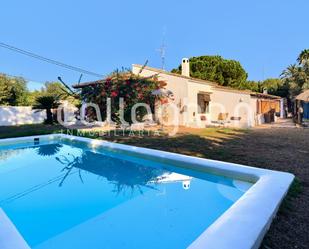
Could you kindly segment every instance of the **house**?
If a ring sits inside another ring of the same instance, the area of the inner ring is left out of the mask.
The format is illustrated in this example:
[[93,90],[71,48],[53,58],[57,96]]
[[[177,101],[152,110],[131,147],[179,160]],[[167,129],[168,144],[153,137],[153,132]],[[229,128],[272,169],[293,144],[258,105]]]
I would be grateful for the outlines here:
[[216,126],[223,125],[229,127],[233,127],[246,128],[255,126],[265,122],[275,122],[275,114],[279,115],[282,110],[283,101],[280,97],[264,93],[258,93],[247,90],[239,90],[218,85],[217,83],[190,77],[190,70],[189,59],[185,58],[182,61],[182,73],[181,75],[158,69],[135,64],[132,65],[132,73],[147,77],[157,75],[158,79],[167,82],[166,88],[173,93],[173,104],[179,108],[179,113],[174,110],[170,110],[168,123],[172,124],[176,114],[179,119],[179,124],[191,127],[203,127],[211,125]]
[[[247,90],[239,90],[228,87],[225,87],[213,82],[190,77],[190,70],[189,59],[185,58],[182,61],[182,74],[176,74],[159,69],[136,64],[132,64],[132,73],[144,77],[155,77],[167,83],[166,88],[173,95],[167,105],[167,120],[164,118],[164,123],[170,125],[174,124],[177,119],[177,124],[190,127],[222,126],[229,127],[247,128],[255,126],[265,122],[274,122],[276,118],[283,110],[283,101],[280,97],[267,94],[268,93],[258,93]],[[75,88],[82,88],[96,84],[101,84],[103,80],[91,82],[83,83],[73,86]],[[156,119],[162,123],[162,118],[158,114],[160,110],[156,108]]]

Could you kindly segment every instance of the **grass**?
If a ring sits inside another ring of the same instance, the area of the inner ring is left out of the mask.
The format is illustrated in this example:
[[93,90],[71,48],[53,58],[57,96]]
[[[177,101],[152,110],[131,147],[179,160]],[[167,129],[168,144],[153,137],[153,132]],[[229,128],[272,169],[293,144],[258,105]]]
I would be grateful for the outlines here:
[[[269,231],[265,237],[261,248],[278,248],[282,249],[295,248],[306,248],[309,243],[309,239],[307,232],[309,229],[309,215],[308,211],[309,201],[309,167],[308,163],[309,155],[309,129],[256,129],[248,130],[220,128],[195,129],[185,128],[181,128],[179,132],[176,136],[170,137],[163,133],[160,136],[152,134],[144,136],[140,136],[138,132],[134,134],[116,134],[112,132],[104,136],[100,136],[98,132],[90,132],[82,133],[87,137],[103,139],[110,141],[144,147],[179,153],[194,156],[265,168],[293,173],[296,177]],[[30,125],[25,126],[7,127],[0,127],[0,138],[24,136],[54,133],[58,133],[62,131],[62,126]],[[76,136],[79,131],[75,130],[73,132]]]
[[0,139],[6,138],[19,137],[37,135],[41,135],[61,132],[62,127],[58,125],[53,125],[35,124],[31,124],[29,125],[8,126],[0,126]]

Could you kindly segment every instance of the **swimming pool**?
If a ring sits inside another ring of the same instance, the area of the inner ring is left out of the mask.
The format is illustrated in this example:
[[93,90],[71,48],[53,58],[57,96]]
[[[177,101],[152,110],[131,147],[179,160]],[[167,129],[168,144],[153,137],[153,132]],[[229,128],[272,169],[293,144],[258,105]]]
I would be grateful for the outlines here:
[[25,248],[43,249],[58,248],[186,248],[230,248],[233,242],[236,248],[250,248],[258,245],[289,186],[293,178],[290,174],[213,161],[153,150],[64,135],[49,135],[45,136],[0,140],[0,207],[3,211],[0,216],[5,228],[0,231],[0,243],[8,248],[14,243],[14,249]]

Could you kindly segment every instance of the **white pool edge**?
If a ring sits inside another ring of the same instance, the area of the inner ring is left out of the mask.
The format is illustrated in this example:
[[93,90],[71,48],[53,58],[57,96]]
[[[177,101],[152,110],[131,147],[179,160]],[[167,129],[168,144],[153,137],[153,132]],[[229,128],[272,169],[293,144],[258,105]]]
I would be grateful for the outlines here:
[[[212,249],[226,249],[235,248],[240,249],[259,248],[264,236],[268,229],[274,217],[294,178],[293,174],[230,163],[200,158],[151,149],[109,142],[102,140],[93,139],[62,134],[53,134],[49,135],[45,135],[4,139],[0,139],[0,144],[8,144],[30,140],[35,138],[46,139],[52,139],[63,138],[78,141],[86,142],[95,147],[104,147],[132,152],[144,155],[181,162],[186,164],[190,164],[190,168],[197,170],[201,170],[230,177],[238,177],[245,178],[250,181],[256,180],[256,183],[236,202],[195,240],[189,247],[191,249],[199,249],[203,248]],[[9,236],[6,242],[1,241],[5,237],[0,234],[0,243],[9,243],[13,236]],[[14,249],[24,249],[22,246]],[[0,215],[0,223],[2,218]]]
[[20,234],[14,225],[7,216],[4,211],[0,208],[0,248],[3,249],[30,249],[29,245],[27,243]]

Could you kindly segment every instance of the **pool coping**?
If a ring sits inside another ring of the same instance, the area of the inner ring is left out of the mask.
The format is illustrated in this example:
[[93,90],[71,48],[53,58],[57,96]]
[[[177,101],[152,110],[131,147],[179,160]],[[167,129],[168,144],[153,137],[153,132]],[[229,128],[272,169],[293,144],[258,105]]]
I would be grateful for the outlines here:
[[[235,248],[240,249],[259,248],[265,234],[269,228],[274,217],[294,178],[293,174],[253,167],[219,161],[188,156],[174,153],[134,146],[121,144],[100,140],[63,134],[52,134],[45,135],[0,139],[0,144],[7,143],[13,143],[19,141],[25,141],[37,138],[52,140],[59,138],[85,142],[94,147],[103,147],[117,150],[126,151],[163,160],[167,159],[176,162],[186,164],[186,168],[229,177],[256,182],[253,186],[197,238],[188,248],[193,249],[199,249],[203,248],[212,249],[226,249]],[[10,233],[10,236],[5,236],[6,232],[0,231],[0,245],[10,245],[14,239],[14,233]],[[24,249],[22,244],[14,249]],[[5,219],[0,214],[0,222]],[[19,234],[17,231],[16,238],[18,239]],[[6,241],[2,241],[4,237]]]
[[23,238],[14,225],[7,216],[4,211],[0,208],[0,248],[3,249],[30,249],[29,245],[27,243]]

